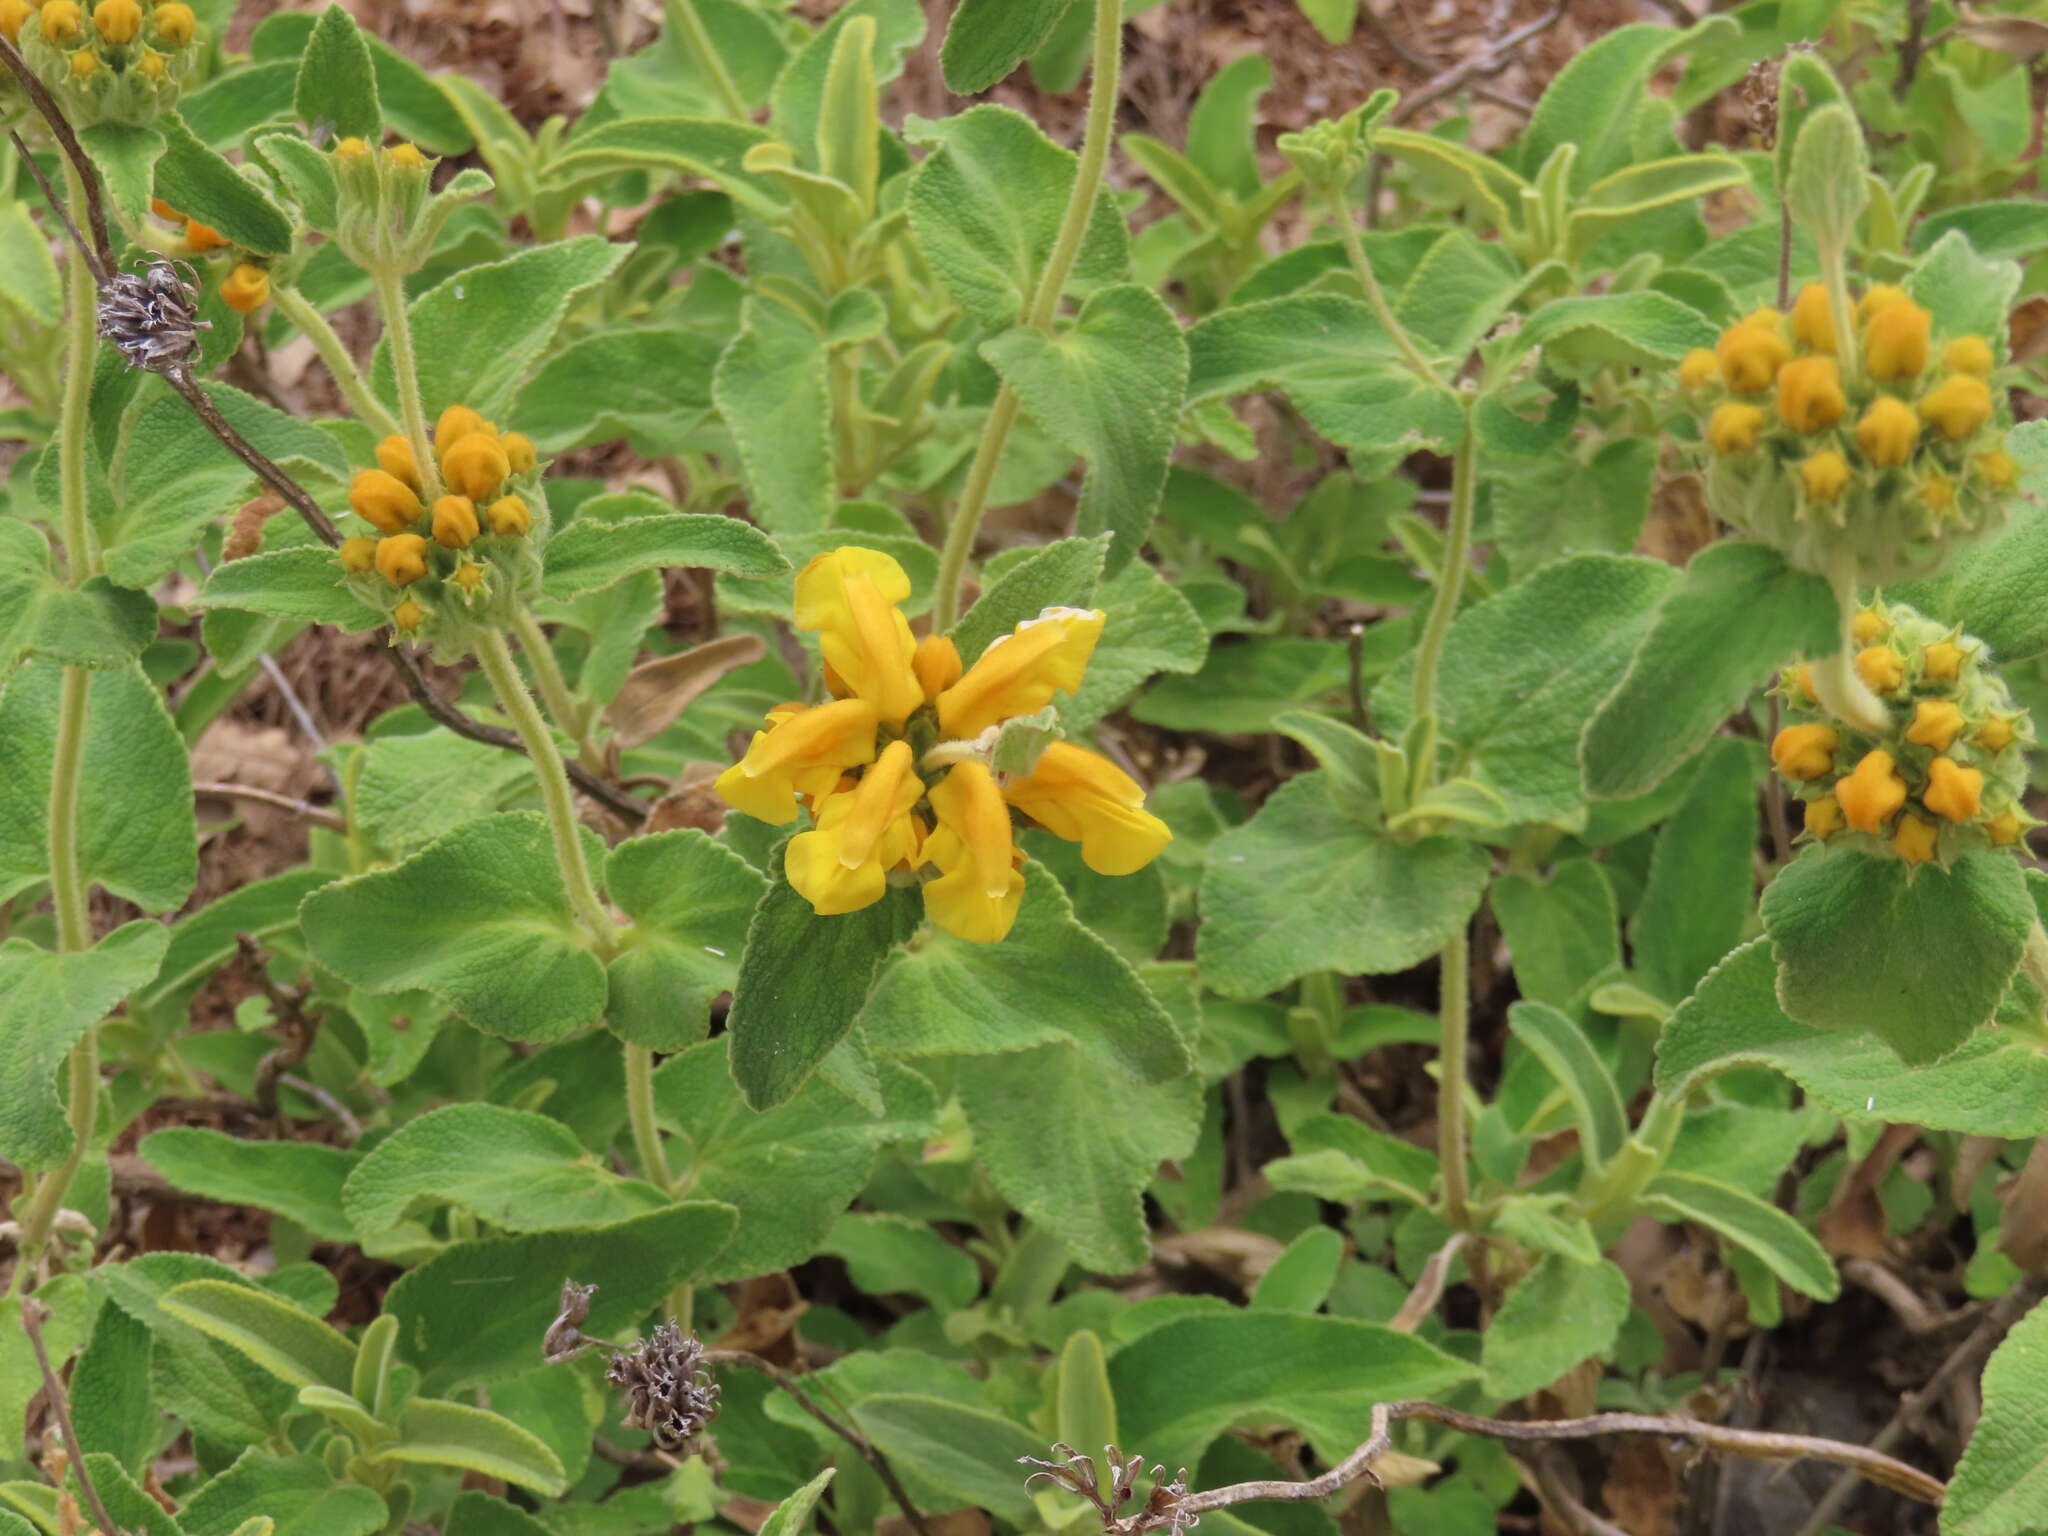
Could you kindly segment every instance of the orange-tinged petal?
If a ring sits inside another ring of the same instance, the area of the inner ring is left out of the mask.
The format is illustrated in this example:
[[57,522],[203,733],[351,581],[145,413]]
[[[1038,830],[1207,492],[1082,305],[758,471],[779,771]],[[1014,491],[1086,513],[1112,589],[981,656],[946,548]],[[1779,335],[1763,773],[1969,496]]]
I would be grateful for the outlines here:
[[964,670],[956,645],[949,636],[930,635],[918,644],[913,659],[913,667],[928,702],[936,702],[938,695],[960,680]]
[[936,851],[933,856],[947,873],[968,870],[984,895],[994,900],[1006,894],[1014,868],[1014,843],[1009,809],[987,765],[974,760],[956,764],[930,791],[930,800],[941,830],[959,843],[957,862],[949,866]]
[[1861,833],[1878,833],[1906,801],[1906,785],[1889,752],[1878,748],[1865,755],[1853,771],[1835,786],[1835,795],[1848,825]]
[[825,664],[851,694],[872,703],[883,721],[898,727],[926,700],[911,662],[917,646],[897,605],[909,597],[909,580],[895,560],[879,552],[850,545],[813,558],[796,578],[794,616],[797,628],[818,631]]
[[953,738],[972,738],[991,726],[1015,716],[1033,714],[1051,702],[1056,692],[1074,693],[1079,687],[1107,616],[1102,611],[1052,607],[1019,624],[1011,635],[996,638],[957,684],[941,693],[937,702],[942,733]]
[[1933,824],[1911,813],[1902,816],[1892,839],[1893,846],[1903,861],[1910,865],[1928,862],[1936,856],[1939,829]]
[[890,743],[863,776],[855,793],[847,799],[839,855],[848,868],[864,864],[892,865],[903,858],[908,840],[907,817],[924,793],[924,786],[912,769],[913,759],[909,744],[900,740]]
[[1055,835],[1081,844],[1083,861],[1098,874],[1129,875],[1152,861],[1173,837],[1165,823],[1144,809],[1144,792],[1135,780],[1103,756],[1065,743],[1053,743],[1045,749],[1032,773],[1005,788],[1005,799]]
[[1984,778],[1980,770],[1962,766],[1946,756],[1936,756],[1929,764],[1929,781],[1922,798],[1927,808],[1952,823],[1963,823],[1975,817],[1980,809]]
[[853,698],[771,718],[771,729],[757,733],[742,760],[721,774],[714,787],[730,806],[760,820],[781,826],[796,818],[796,793],[825,794],[836,783],[838,770],[871,762],[875,755],[875,735],[879,723],[873,706]]

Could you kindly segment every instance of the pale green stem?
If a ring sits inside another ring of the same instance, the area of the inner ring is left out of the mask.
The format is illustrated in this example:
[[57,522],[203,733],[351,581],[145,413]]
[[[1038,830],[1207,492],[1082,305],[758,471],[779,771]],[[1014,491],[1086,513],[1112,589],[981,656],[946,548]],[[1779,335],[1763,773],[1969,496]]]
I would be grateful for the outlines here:
[[1438,1152],[1444,1183],[1443,1218],[1453,1229],[1464,1230],[1471,1226],[1470,1193],[1467,1166],[1466,1099],[1468,1088],[1468,1046],[1469,938],[1462,926],[1445,946],[1440,955],[1440,1034],[1438,1068]]
[[1856,672],[1854,661],[1856,650],[1852,627],[1858,608],[1854,553],[1844,552],[1832,562],[1829,573],[1839,611],[1840,641],[1836,652],[1812,663],[1809,671],[1817,701],[1830,715],[1866,735],[1886,735],[1891,729],[1891,717],[1885,705]]
[[1655,1092],[1636,1129],[1612,1160],[1585,1182],[1578,1203],[1587,1221],[1598,1222],[1633,1206],[1649,1183],[1663,1170],[1685,1116],[1685,1099]]
[[20,1216],[16,1240],[17,1258],[8,1293],[16,1296],[26,1293],[32,1273],[38,1268],[50,1234],[75,1177],[87,1153],[95,1129],[100,1073],[96,1029],[87,1029],[68,1057],[69,1100],[68,1119],[75,1142],[66,1160],[37,1178],[26,1211]]
[[1845,253],[1841,246],[1823,247],[1818,251],[1836,342],[1836,359],[1843,388],[1851,391],[1860,381],[1861,359],[1848,290]]
[[1333,213],[1349,263],[1379,323],[1389,336],[1410,368],[1424,381],[1438,388],[1446,388],[1445,382],[1414,342],[1395,315],[1379,283],[1363,245],[1352,209],[1340,186],[1329,195]]
[[408,435],[400,421],[372,394],[343,342],[319,310],[294,288],[274,287],[271,296],[275,309],[307,335],[352,412],[366,426],[381,436]]
[[557,728],[577,741],[580,758],[586,767],[595,768],[596,747],[582,719],[582,714],[545,633],[531,612],[522,607],[515,611],[511,626],[532,671],[543,703]]
[[653,1075],[653,1052],[648,1047],[627,1043],[624,1047],[625,1095],[633,1141],[643,1177],[667,1194],[671,1189],[673,1181],[654,1114]]
[[426,500],[431,501],[442,493],[438,467],[427,432],[415,353],[400,271],[389,262],[380,262],[370,269],[390,348],[404,431],[410,443]]
[[597,892],[584,851],[569,781],[552,733],[518,671],[502,633],[486,629],[475,645],[480,665],[532,761],[565,890],[576,917],[591,936],[600,959],[608,962],[616,952],[617,931]]
[[[1083,143],[1062,224],[1024,316],[1024,324],[1050,333],[1069,276],[1079,255],[1102,183],[1110,150],[1120,83],[1123,11],[1120,0],[1095,0],[1090,94]],[[1018,416],[1020,403],[1007,384],[1001,387],[984,426],[972,466],[942,548],[933,619],[934,634],[950,630],[958,616],[962,580],[1008,438]]]
[[1456,615],[1469,566],[1476,498],[1476,436],[1468,404],[1462,437],[1454,455],[1452,497],[1438,583],[1418,646],[1413,679],[1413,701],[1419,728],[1415,734],[1417,758],[1410,766],[1413,804],[1434,783],[1436,772],[1437,702],[1436,691],[1437,673],[1449,627]]
[[697,12],[694,0],[669,0],[666,8],[669,21],[678,31],[692,59],[712,80],[728,115],[743,123],[752,117],[731,75]]

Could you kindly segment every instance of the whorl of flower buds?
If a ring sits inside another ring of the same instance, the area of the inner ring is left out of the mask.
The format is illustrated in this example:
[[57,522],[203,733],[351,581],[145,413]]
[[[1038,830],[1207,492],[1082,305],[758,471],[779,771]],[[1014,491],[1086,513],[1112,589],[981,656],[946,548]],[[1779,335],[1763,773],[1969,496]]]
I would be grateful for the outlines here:
[[647,1430],[658,1448],[673,1452],[687,1447],[718,1413],[720,1389],[701,1364],[704,1346],[670,1319],[659,1325],[651,1336],[641,1340],[630,1350],[613,1353],[607,1368],[606,1379],[625,1393],[629,1409],[621,1425]]

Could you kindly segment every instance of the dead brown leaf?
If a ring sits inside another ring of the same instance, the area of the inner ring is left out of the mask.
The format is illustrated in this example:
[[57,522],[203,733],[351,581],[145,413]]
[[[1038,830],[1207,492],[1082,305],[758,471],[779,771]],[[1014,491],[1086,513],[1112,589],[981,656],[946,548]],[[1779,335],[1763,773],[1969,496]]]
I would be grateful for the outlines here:
[[2048,1273],[2048,1138],[2037,1139],[2021,1171],[2001,1187],[2000,1196],[2004,1208],[1999,1249],[2022,1269],[2035,1274]]
[[1676,1536],[1680,1482],[1679,1469],[1660,1441],[1646,1437],[1623,1437],[1611,1442],[1601,1494],[1611,1518],[1632,1536]]
[[605,712],[620,749],[631,750],[664,731],[689,704],[735,669],[761,659],[766,649],[764,642],[755,635],[737,634],[704,643],[678,654],[651,659],[635,666]]

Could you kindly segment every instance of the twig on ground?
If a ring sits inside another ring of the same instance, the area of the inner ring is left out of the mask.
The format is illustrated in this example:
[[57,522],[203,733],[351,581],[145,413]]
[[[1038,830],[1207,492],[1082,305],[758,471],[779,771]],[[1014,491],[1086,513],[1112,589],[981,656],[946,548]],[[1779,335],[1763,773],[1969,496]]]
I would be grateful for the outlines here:
[[194,793],[247,800],[289,812],[316,825],[339,831],[346,830],[346,821],[333,811],[272,791],[252,786],[220,781],[195,781],[192,786]]
[[1456,91],[1475,78],[1490,77],[1501,72],[1512,62],[1514,53],[1522,46],[1560,22],[1570,8],[1567,0],[1539,17],[1503,37],[1488,49],[1476,53],[1442,74],[1414,94],[1403,99],[1392,111],[1388,121],[1397,125],[1408,122],[1423,108]]
[[1453,1234],[1425,1263],[1410,1293],[1388,1326],[1398,1332],[1411,1333],[1433,1313],[1444,1292],[1452,1263],[1471,1235],[1465,1230]]

